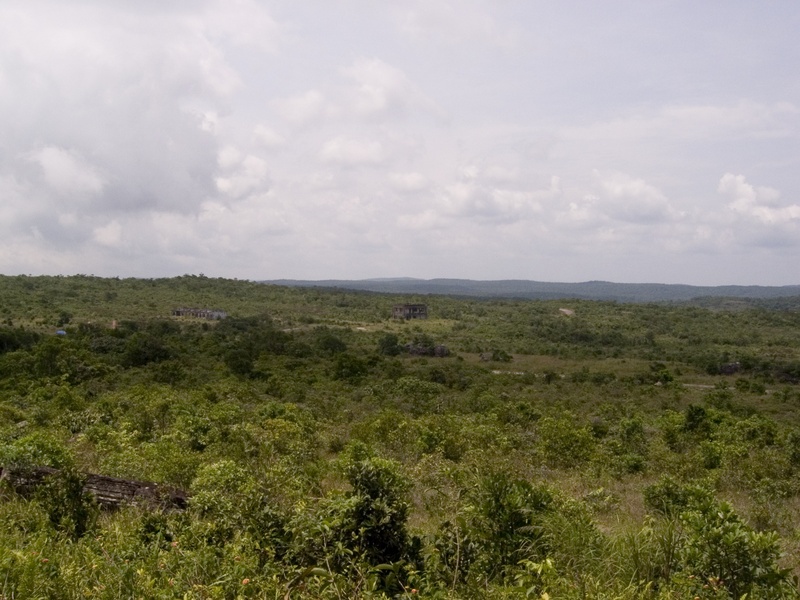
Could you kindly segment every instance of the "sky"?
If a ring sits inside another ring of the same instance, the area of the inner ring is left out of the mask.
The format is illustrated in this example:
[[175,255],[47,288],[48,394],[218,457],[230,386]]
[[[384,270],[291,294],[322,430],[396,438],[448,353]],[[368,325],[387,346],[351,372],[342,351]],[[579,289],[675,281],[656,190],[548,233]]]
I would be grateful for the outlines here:
[[0,5],[0,273],[159,277],[189,274],[256,280],[397,277],[684,283],[698,285],[800,285],[800,5],[794,0],[647,0],[391,0],[1,0]]

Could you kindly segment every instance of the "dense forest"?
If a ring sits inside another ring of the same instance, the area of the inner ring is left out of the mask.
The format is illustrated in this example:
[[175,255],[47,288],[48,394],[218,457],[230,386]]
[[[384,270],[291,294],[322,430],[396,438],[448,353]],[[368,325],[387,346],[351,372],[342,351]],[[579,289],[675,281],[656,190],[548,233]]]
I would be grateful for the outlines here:
[[[301,288],[192,276],[163,279],[109,279],[81,276],[0,278],[0,598],[444,598],[772,599],[800,598],[800,298],[785,298],[770,304],[626,303],[580,300],[477,299]],[[141,500],[107,509],[86,483],[94,475],[155,484],[184,500],[180,505]],[[394,303],[427,303],[428,320],[392,320]],[[172,315],[180,307],[223,310],[228,317],[216,320]]]

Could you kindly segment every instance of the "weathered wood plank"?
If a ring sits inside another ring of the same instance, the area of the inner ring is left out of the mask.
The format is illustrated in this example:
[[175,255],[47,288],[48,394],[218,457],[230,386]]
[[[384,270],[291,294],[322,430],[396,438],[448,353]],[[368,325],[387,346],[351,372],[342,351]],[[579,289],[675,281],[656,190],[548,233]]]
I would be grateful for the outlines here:
[[[173,510],[184,510],[188,504],[188,495],[185,491],[156,483],[124,479],[89,473],[84,473],[84,490],[94,496],[101,508],[112,510],[125,505],[138,505]],[[31,497],[36,489],[59,470],[48,467],[12,467],[0,467],[0,481],[6,481],[15,492],[24,497]]]

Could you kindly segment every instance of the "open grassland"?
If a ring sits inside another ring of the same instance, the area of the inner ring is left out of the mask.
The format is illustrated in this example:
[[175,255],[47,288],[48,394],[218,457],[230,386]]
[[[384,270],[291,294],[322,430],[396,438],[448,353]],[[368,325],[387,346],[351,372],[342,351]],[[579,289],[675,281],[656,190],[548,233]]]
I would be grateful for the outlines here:
[[[47,484],[23,495],[7,477],[0,495],[0,598],[267,598],[730,598],[796,598],[800,558],[800,302],[783,299],[780,307],[625,304],[579,300],[527,301],[391,295],[277,286],[192,276],[158,280],[75,277],[0,277],[0,466],[21,471],[49,465],[60,470]],[[191,494],[185,511],[163,511],[140,505],[102,513],[82,490],[83,472],[171,485]],[[390,308],[397,302],[425,302],[431,318],[421,321],[392,321]],[[230,315],[220,322],[170,316],[176,307],[219,308]],[[434,356],[436,346],[447,347],[448,356]]]

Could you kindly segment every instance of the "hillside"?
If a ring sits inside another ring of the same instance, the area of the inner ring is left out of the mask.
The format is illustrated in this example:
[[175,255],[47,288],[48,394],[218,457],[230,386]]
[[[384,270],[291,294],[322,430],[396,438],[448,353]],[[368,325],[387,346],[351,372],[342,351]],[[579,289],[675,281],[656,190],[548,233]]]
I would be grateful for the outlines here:
[[800,285],[775,287],[763,286],[700,286],[646,283],[636,284],[595,281],[576,283],[561,283],[514,280],[481,281],[458,279],[435,279],[427,280],[408,278],[393,279],[337,280],[306,281],[302,280],[273,280],[266,283],[299,287],[323,287],[397,294],[431,294],[491,298],[539,299],[566,299],[570,298],[634,303],[639,302],[676,302],[707,298],[745,299],[750,300],[794,297],[800,304]]
[[[798,598],[800,544],[800,311],[784,304],[714,304],[487,298],[284,286],[195,276],[161,279],[0,276],[0,468],[0,598],[461,598],[618,598],[624,600]],[[108,482],[144,499],[108,512],[96,482]],[[429,319],[404,321],[390,318],[397,302],[425,302]],[[218,320],[172,315],[175,307],[224,310],[228,317]],[[145,501],[154,489],[179,502]],[[19,483],[42,478],[36,490]]]

